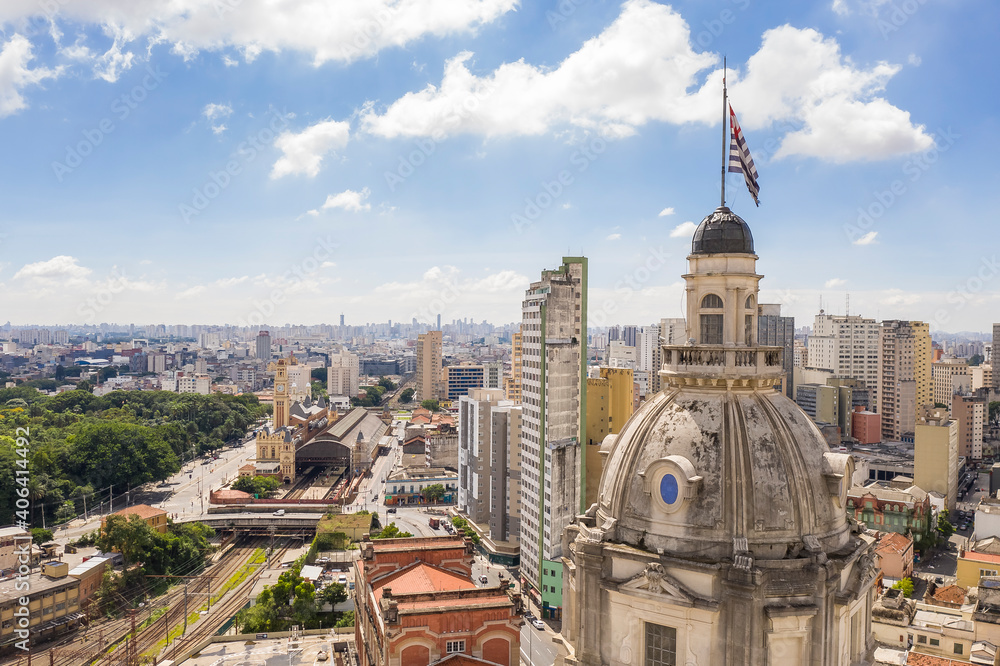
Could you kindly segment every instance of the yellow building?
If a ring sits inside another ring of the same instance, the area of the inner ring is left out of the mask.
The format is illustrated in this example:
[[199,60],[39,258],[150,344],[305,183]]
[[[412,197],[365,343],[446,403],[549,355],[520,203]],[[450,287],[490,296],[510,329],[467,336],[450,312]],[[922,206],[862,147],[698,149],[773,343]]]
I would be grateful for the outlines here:
[[916,404],[918,412],[921,406],[933,403],[932,354],[932,342],[929,330],[929,323],[913,321],[910,324],[913,332],[914,342],[913,348],[914,358],[914,378],[916,382]]
[[957,499],[958,469],[958,422],[951,419],[947,409],[922,408],[923,416],[917,420],[915,431],[914,470],[914,484],[927,492],[936,491],[945,496],[947,510],[954,511]]
[[416,391],[415,400],[418,404],[424,400],[448,398],[443,393],[441,380],[442,368],[443,340],[441,331],[430,331],[427,333],[418,335],[416,353],[417,366],[416,371]]
[[996,542],[988,544],[980,551],[960,549],[957,561],[956,584],[964,588],[976,588],[980,583],[980,578],[984,576],[997,576],[1000,572],[1000,554],[988,551],[998,551]]
[[[19,579],[15,577],[0,582],[0,648],[11,647],[25,638],[18,634],[21,614],[26,612],[30,633],[30,644],[43,642],[77,627],[84,615],[80,612],[79,580],[68,575],[68,564],[61,562],[51,562],[42,564],[42,573],[30,574],[27,581],[28,590],[19,589]],[[20,602],[26,595],[28,602],[26,609]],[[21,587],[25,581],[20,581]]]
[[[167,512],[161,509],[144,504],[140,504],[120,510],[110,515],[115,515],[124,516],[127,520],[134,515],[138,516],[149,525],[158,532],[162,534],[167,532],[168,527]],[[106,518],[102,518],[102,529],[106,522]]]
[[610,434],[618,434],[633,412],[633,373],[632,369],[600,367],[598,377],[587,377],[587,454],[586,505],[588,506],[597,500],[597,494],[603,467],[599,453],[600,447],[605,437]]
[[523,340],[522,333],[519,331],[512,335],[511,371],[511,377],[505,377],[505,393],[506,399],[513,401],[516,405],[521,405],[522,387],[522,368],[523,348],[522,344]]

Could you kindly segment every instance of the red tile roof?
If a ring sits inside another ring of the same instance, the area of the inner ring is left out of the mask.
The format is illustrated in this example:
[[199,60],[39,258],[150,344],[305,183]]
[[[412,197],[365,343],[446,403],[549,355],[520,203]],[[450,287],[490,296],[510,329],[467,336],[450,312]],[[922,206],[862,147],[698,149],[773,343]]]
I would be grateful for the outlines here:
[[936,600],[948,603],[962,604],[965,600],[966,594],[966,589],[954,584],[938,588],[933,596]]
[[144,520],[162,515],[166,515],[166,511],[144,504],[138,504],[115,512],[111,515],[122,515],[124,516],[137,515]]
[[494,663],[462,653],[455,653],[447,656],[437,661],[432,662],[431,666],[481,666],[484,664],[492,664]]
[[901,534],[893,532],[884,533],[879,539],[876,550],[891,550],[900,554],[904,553],[908,549],[912,547],[912,540]]
[[908,656],[907,662],[907,666],[968,666],[968,662],[957,661],[946,658],[916,653],[911,651]]
[[388,574],[372,583],[373,590],[376,600],[381,599],[383,591],[387,586],[391,589],[393,595],[476,589],[475,583],[467,577],[451,571],[423,562],[417,562],[413,564]]

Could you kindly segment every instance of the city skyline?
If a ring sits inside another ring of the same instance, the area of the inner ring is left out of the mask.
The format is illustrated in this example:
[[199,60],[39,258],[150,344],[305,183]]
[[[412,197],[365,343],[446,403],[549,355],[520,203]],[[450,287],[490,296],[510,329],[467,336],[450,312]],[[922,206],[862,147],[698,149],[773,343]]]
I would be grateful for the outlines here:
[[982,84],[959,66],[987,48],[999,8],[978,2],[975,10],[843,0],[805,7],[790,2],[761,8],[744,1],[660,4],[644,0],[523,6],[511,0],[429,3],[416,19],[412,2],[337,5],[341,14],[321,13],[308,1],[276,18],[260,1],[154,4],[124,8],[99,0],[82,7],[9,3],[0,9],[0,136],[16,158],[4,162],[0,186],[5,202],[0,240],[0,280],[10,321],[48,325],[140,321],[228,324],[333,322],[345,310],[359,321],[461,319],[515,322],[530,278],[563,256],[588,256],[593,326],[653,322],[683,315],[681,275],[694,226],[717,205],[722,54],[727,56],[731,99],[760,172],[761,208],[754,208],[738,174],[729,176],[729,204],[753,227],[763,275],[761,298],[806,325],[823,302],[828,312],[850,311],[867,317],[926,321],[934,332],[988,331],[1000,299],[986,200],[991,157],[971,137],[989,135],[997,117],[977,96]]

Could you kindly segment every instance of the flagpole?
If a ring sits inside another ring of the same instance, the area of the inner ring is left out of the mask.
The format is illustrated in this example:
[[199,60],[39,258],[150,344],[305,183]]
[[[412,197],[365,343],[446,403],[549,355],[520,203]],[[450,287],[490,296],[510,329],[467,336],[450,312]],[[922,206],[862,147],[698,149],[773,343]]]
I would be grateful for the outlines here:
[[725,206],[726,165],[727,139],[727,116],[726,111],[727,101],[726,78],[726,58],[724,55],[723,87],[722,124],[722,155],[721,178],[721,207]]

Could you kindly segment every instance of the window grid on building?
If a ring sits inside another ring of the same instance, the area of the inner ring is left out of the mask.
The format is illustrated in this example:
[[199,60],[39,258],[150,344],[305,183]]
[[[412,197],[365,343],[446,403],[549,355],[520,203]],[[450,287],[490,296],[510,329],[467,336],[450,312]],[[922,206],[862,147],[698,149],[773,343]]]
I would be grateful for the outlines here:
[[676,629],[651,623],[645,623],[645,666],[676,666]]

